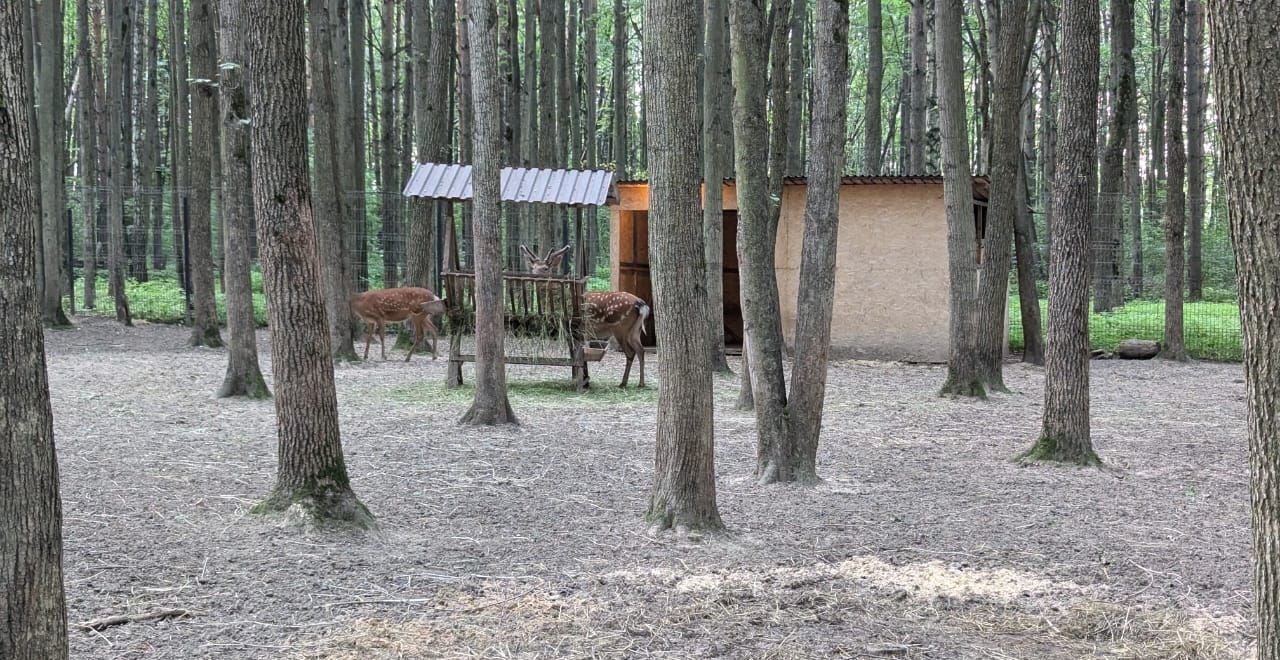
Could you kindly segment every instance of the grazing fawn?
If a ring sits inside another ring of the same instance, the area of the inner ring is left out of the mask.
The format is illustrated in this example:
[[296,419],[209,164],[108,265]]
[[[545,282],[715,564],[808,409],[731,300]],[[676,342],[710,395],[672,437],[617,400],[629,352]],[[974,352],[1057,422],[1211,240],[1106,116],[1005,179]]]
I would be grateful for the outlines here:
[[407,287],[364,292],[353,296],[350,300],[351,308],[366,324],[366,343],[363,359],[367,360],[374,327],[379,335],[383,359],[386,360],[385,345],[385,323],[409,321],[414,331],[414,341],[404,361],[408,362],[428,331],[432,334],[432,358],[437,359],[438,330],[431,319],[446,312],[444,301],[425,288]]
[[[626,356],[627,361],[620,387],[626,388],[633,360],[639,356],[639,387],[644,388],[644,372],[645,352],[642,342],[645,322],[651,311],[647,303],[638,297],[626,292],[609,291],[588,293],[584,296],[586,320],[589,334],[597,338],[612,337]],[[521,249],[533,275],[548,275],[555,271],[570,248],[566,246],[549,252],[545,257],[539,258],[523,244]]]

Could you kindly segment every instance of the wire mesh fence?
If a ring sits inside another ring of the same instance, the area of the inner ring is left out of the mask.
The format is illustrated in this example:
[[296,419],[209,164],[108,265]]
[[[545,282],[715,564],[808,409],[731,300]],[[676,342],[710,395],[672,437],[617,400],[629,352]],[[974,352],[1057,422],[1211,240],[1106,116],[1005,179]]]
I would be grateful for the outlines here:
[[[1112,351],[1124,339],[1164,340],[1167,271],[1166,222],[1162,210],[1149,208],[1134,209],[1126,200],[1101,200],[1096,220],[1102,228],[1112,228],[1113,234],[1099,237],[1099,227],[1095,227],[1091,253],[1091,289],[1090,344],[1096,349]],[[1196,240],[1189,222],[1184,242],[1183,269],[1184,336],[1188,352],[1192,358],[1235,361],[1242,358],[1242,338],[1238,313],[1234,262],[1225,214],[1208,209],[1209,215]],[[1051,249],[1044,213],[1035,214],[1037,234],[1035,264],[1037,295],[1044,324],[1048,322],[1047,301],[1049,290],[1046,265]],[[1011,349],[1020,350],[1025,343],[1016,278],[1011,278],[1009,329]],[[1192,255],[1199,253],[1199,267],[1193,265]],[[1190,207],[1196,200],[1187,200]]]

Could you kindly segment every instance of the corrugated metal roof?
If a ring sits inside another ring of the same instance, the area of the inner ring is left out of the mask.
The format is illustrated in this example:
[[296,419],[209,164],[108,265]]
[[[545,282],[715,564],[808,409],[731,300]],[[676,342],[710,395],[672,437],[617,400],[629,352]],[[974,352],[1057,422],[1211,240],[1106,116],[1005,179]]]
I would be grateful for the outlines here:
[[[600,170],[580,170],[517,168],[506,167],[501,170],[501,197],[503,201],[529,203],[546,203],[573,206],[598,206],[617,201],[612,172]],[[473,192],[471,181],[472,167],[468,165],[427,163],[417,165],[403,191],[403,196],[462,201],[471,199]]]
[[[902,185],[923,184],[942,185],[943,177],[939,175],[902,176],[846,175],[841,178],[842,185]],[[989,198],[990,182],[987,176],[974,176],[974,195],[976,199],[985,201]],[[800,176],[784,177],[784,185],[807,185],[807,178]],[[648,180],[630,180],[619,182],[619,185],[648,185]],[[734,184],[733,178],[725,178],[725,184]]]

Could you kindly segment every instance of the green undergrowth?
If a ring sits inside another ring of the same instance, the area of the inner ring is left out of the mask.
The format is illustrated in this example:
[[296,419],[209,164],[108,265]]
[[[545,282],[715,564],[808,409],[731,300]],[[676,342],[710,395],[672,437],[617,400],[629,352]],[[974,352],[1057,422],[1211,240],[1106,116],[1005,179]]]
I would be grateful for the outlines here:
[[[180,284],[176,278],[168,274],[158,274],[143,282],[127,278],[125,288],[131,314],[134,319],[153,323],[178,324],[185,322],[186,300]],[[105,276],[96,278],[95,295],[95,309],[82,311],[95,314],[114,316],[115,309],[114,300],[110,294],[108,281]],[[266,327],[267,321],[266,299],[262,292],[260,274],[253,273],[253,301],[255,321],[258,327]],[[226,325],[225,295],[219,288],[215,296],[220,321]],[[84,279],[77,279],[75,289],[76,308],[81,310],[83,301]]]
[[[1224,361],[1241,361],[1243,348],[1238,308],[1234,301],[1221,302],[1188,302],[1184,304],[1184,327],[1185,343],[1189,356],[1196,359]],[[1164,325],[1164,301],[1134,300],[1115,310],[1103,313],[1091,313],[1089,323],[1091,348],[1112,351],[1125,339],[1162,340]],[[1011,351],[1021,351],[1024,345],[1020,303],[1014,291],[1010,300],[1009,318],[1010,324],[1009,336]],[[1047,299],[1040,299],[1042,323],[1048,323]]]
[[[520,408],[540,407],[547,408],[564,407],[568,405],[576,406],[584,403],[603,406],[634,405],[638,406],[656,404],[657,398],[656,384],[647,383],[646,389],[635,388],[636,376],[633,372],[631,384],[625,389],[619,388],[614,376],[601,377],[593,376],[590,389],[579,395],[574,384],[568,377],[556,380],[508,381],[508,394],[511,405],[519,413]],[[441,382],[421,382],[415,384],[396,386],[386,390],[386,398],[398,401],[414,403],[419,402],[463,406],[470,404],[474,398],[474,383],[465,383],[461,388],[448,388]]]

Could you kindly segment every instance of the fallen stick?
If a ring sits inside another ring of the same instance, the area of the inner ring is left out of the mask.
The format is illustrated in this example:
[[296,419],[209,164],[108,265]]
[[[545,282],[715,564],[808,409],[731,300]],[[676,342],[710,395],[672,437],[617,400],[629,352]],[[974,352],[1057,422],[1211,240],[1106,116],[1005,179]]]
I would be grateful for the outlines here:
[[192,614],[186,609],[168,609],[148,613],[117,615],[94,620],[78,624],[77,627],[83,630],[101,631],[111,627],[136,622],[186,617]]

